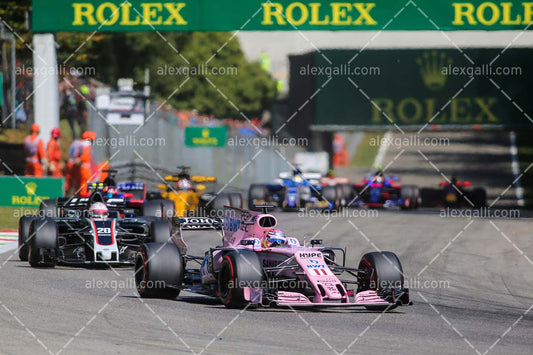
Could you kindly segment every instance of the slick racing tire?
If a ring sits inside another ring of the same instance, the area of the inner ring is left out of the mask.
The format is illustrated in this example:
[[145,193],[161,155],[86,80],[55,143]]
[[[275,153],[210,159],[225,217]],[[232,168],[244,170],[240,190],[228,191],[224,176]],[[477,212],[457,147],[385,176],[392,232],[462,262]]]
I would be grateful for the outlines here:
[[148,191],[146,194],[146,200],[149,200],[162,199],[161,192],[157,191]]
[[224,210],[224,206],[229,206],[233,207],[242,208],[243,202],[242,195],[239,193],[222,193],[217,195],[211,204],[211,216],[215,217],[216,216],[220,217],[223,216]]
[[19,258],[22,261],[28,261],[28,257],[30,245],[30,241],[32,237],[30,233],[30,228],[31,224],[34,220],[38,219],[38,216],[31,216],[22,216],[19,220],[18,236]]
[[420,201],[420,192],[418,187],[414,185],[406,185],[401,187],[400,194],[403,201],[400,207],[403,209],[415,209],[419,207]]
[[145,201],[141,209],[141,213],[143,216],[152,217],[157,217],[162,218],[163,216],[163,206],[161,202],[163,200],[157,199],[159,200],[153,200]]
[[241,194],[239,193],[229,193],[230,197],[231,205],[233,207],[239,208],[243,208],[243,198]]
[[175,216],[175,206],[174,201],[167,199],[162,199],[161,202],[163,205],[164,211],[163,209],[165,219],[169,219]]
[[[359,280],[358,288],[357,292],[372,290],[380,290],[392,287],[399,287],[403,288],[404,283],[403,270],[400,262],[396,254],[388,251],[381,252],[373,252],[367,253],[362,257],[358,268],[365,271],[364,275]],[[367,309],[380,311],[391,310],[397,307],[396,303],[395,305],[385,306],[366,306]]]
[[248,206],[250,210],[255,210],[255,207],[254,200],[257,200],[266,201],[267,197],[267,189],[266,185],[262,184],[251,184],[248,193]]
[[169,220],[156,219],[150,223],[150,238],[151,242],[156,243],[166,243],[171,242],[171,226]]
[[471,201],[474,205],[474,208],[481,208],[486,206],[486,190],[483,188],[475,188],[470,194]]
[[420,189],[420,195],[421,201],[420,205],[423,207],[434,207],[438,206],[443,203],[442,202],[443,200],[442,191],[437,189],[431,188],[424,188]]
[[221,302],[228,308],[244,308],[249,302],[244,295],[244,287],[261,288],[264,279],[262,265],[257,254],[250,250],[244,250],[240,250],[231,252],[223,256],[223,260],[218,275],[218,291]]
[[353,188],[351,184],[344,184],[340,185],[342,192],[342,206],[345,207],[349,207],[350,201],[351,203],[353,198],[354,193]]
[[57,245],[58,231],[57,226],[54,220],[50,218],[44,218],[42,219],[36,219],[31,223],[29,232],[30,236],[34,236],[30,239],[28,259],[29,263],[32,267],[54,267],[56,262],[55,256]]
[[332,205],[332,209],[335,210],[339,209],[339,208],[341,204],[341,198],[340,193],[341,195],[342,191],[338,186],[325,186],[322,188],[321,195],[321,200],[325,200],[324,199]]
[[55,199],[46,199],[41,201],[39,208],[39,214],[41,217],[45,217],[52,218],[58,217],[57,208],[57,200]]
[[181,293],[179,288],[183,282],[184,272],[184,266],[182,257],[178,248],[172,243],[147,243],[140,246],[135,259],[135,281],[138,293],[143,298],[161,298],[174,299]]

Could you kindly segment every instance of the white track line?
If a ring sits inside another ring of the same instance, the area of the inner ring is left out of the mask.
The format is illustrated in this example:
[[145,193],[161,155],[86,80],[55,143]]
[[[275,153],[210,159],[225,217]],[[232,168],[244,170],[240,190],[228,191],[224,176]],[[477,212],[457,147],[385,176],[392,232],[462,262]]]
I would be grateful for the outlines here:
[[392,133],[388,130],[384,135],[380,142],[381,143],[377,154],[374,161],[373,168],[383,165],[383,162],[389,146],[392,139]]
[[523,188],[521,186],[519,177],[520,173],[518,158],[518,153],[516,143],[516,135],[514,131],[510,131],[510,151],[512,162],[511,164],[514,181],[516,181],[515,185],[516,191],[516,195],[518,202],[518,206],[523,206],[525,205]]

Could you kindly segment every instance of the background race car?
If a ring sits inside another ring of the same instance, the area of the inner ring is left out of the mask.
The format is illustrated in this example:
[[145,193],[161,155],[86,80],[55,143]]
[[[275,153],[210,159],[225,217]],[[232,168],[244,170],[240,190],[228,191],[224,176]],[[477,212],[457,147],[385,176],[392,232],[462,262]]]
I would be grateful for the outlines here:
[[54,267],[56,263],[71,264],[133,264],[135,252],[142,243],[151,242],[167,242],[170,237],[170,226],[169,221],[154,217],[126,218],[121,218],[119,212],[111,210],[106,218],[95,218],[86,209],[70,208],[64,206],[61,213],[62,217],[22,216],[19,221],[19,258],[23,261],[28,261],[32,267]]
[[486,198],[487,194],[485,189],[481,187],[474,188],[469,181],[460,181],[453,177],[448,181],[441,181],[438,188],[425,188],[421,189],[422,206],[427,207],[434,207],[438,206],[445,207],[478,208],[486,206]]
[[379,208],[399,207],[403,209],[412,209],[420,207],[420,194],[418,186],[412,185],[401,185],[399,177],[391,175],[387,176],[380,172],[366,175],[362,182],[355,184],[353,194],[349,204],[351,206]]
[[326,179],[319,173],[309,172],[303,172],[296,170],[292,172],[283,172],[275,182],[271,184],[251,184],[248,193],[248,205],[249,209],[255,209],[255,206],[260,205],[269,204],[274,205],[285,211],[296,211],[303,208],[328,209],[332,210],[341,208],[346,204],[350,189],[345,187],[345,179],[340,180]]
[[[263,210],[259,212],[227,207],[224,220],[205,218],[173,218],[173,243],[148,243],[141,246],[135,262],[135,280],[140,297],[176,298],[182,290],[218,297],[224,305],[230,308],[244,308],[248,305],[277,306],[365,307],[374,310],[386,310],[410,303],[408,289],[404,288],[402,267],[397,256],[390,252],[373,252],[363,255],[358,268],[345,267],[346,254],[343,248],[323,247],[321,240],[312,240],[310,246],[302,245],[297,238],[286,236],[277,229],[277,218]],[[211,248],[202,256],[187,255],[187,246],[183,239],[183,232],[188,230],[201,231],[216,228],[222,237],[222,246]],[[354,277],[354,280],[340,279],[340,275]],[[276,231],[276,236],[271,238],[271,231]],[[189,264],[201,265],[192,269]],[[337,258],[336,253],[342,254],[342,258]]]
[[[217,181],[216,177],[204,176],[191,176],[189,173],[190,167],[184,166],[179,166],[180,172],[176,175],[169,175],[165,177],[166,184],[157,185],[160,191],[148,193],[148,199],[155,199],[159,202],[148,202],[149,206],[145,207],[146,210],[151,209],[153,204],[157,208],[161,199],[173,202],[173,214],[166,213],[168,218],[173,215],[181,217],[186,216],[212,216],[218,213],[223,213],[223,206],[226,205],[238,207],[243,207],[243,202],[242,195],[236,192],[230,193],[216,193],[214,185]],[[169,202],[163,202],[169,211],[170,209]],[[207,191],[208,185],[212,191]]]

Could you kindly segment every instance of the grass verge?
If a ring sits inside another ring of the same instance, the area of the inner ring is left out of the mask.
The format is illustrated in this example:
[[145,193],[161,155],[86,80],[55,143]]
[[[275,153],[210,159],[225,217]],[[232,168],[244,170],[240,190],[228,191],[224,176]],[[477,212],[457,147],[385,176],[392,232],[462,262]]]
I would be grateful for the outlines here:
[[351,166],[362,167],[372,167],[376,156],[379,150],[379,145],[371,145],[370,142],[371,140],[380,142],[385,133],[365,132],[350,163]]
[[38,210],[37,208],[15,207],[0,207],[0,230],[18,230],[18,223],[19,219],[22,215],[37,214]]

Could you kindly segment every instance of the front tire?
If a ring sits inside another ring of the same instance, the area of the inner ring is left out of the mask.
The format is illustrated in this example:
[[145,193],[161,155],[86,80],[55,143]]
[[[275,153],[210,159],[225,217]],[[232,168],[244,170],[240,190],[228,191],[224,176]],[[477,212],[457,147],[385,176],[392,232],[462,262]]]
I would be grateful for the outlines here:
[[179,288],[183,282],[184,271],[183,260],[178,248],[173,243],[147,243],[140,246],[135,259],[135,281],[138,293],[143,298],[161,298],[174,299],[181,293]]
[[[403,270],[398,257],[394,253],[387,251],[381,252],[372,252],[364,254],[359,264],[359,269],[365,271],[364,275],[359,280],[358,288],[357,292],[372,290],[377,291],[388,288],[403,288],[404,282]],[[382,306],[365,306],[367,309],[379,311],[391,310],[397,307],[395,303],[394,305]]]
[[28,260],[31,267],[55,267],[56,262],[55,255],[57,247],[58,230],[55,221],[50,218],[45,218],[43,219],[37,219],[33,221],[30,226],[29,235],[34,237],[30,239]]
[[229,253],[223,256],[223,260],[221,266],[218,276],[218,291],[221,302],[228,308],[236,308],[243,309],[250,301],[245,299],[244,291],[244,287],[261,288],[264,280],[262,265],[257,254],[249,250],[237,250]]
[[32,238],[30,231],[31,223],[39,217],[35,216],[22,216],[19,220],[18,236],[19,258],[22,261],[28,261],[28,258],[30,246],[30,242]]

